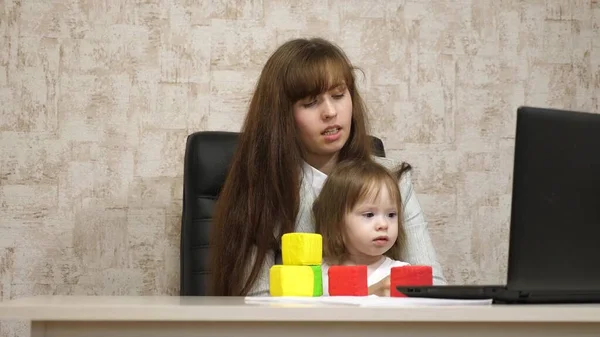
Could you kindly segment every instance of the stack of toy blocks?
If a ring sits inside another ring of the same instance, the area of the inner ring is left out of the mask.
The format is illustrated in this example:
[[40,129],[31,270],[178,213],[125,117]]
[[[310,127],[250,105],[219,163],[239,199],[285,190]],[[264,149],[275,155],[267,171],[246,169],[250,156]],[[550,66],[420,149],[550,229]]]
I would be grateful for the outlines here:
[[[300,296],[311,297],[322,296],[323,292],[321,262],[322,264],[322,235],[314,233],[289,233],[282,236],[282,265],[273,265],[270,270],[270,296]],[[349,266],[333,265],[328,268],[328,291],[330,296],[368,296],[367,271],[367,265]],[[408,266],[391,268],[390,283],[390,297],[401,297],[405,296],[396,290],[396,286],[423,286],[432,284],[432,266]]]
[[322,259],[322,235],[313,233],[287,233],[282,236],[282,259],[283,265],[275,265],[270,268],[270,292],[271,296],[303,296],[307,297],[322,296],[323,292],[322,281],[322,271],[321,267]]

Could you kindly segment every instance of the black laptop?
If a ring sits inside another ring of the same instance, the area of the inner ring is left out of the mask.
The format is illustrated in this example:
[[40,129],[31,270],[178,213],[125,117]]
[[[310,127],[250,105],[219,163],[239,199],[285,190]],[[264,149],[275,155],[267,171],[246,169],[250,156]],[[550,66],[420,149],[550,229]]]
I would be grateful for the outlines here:
[[492,299],[496,303],[600,303],[600,114],[532,107],[520,107],[517,111],[510,232],[507,277],[507,285],[459,285],[412,287],[397,286],[398,291],[412,297],[467,299]]

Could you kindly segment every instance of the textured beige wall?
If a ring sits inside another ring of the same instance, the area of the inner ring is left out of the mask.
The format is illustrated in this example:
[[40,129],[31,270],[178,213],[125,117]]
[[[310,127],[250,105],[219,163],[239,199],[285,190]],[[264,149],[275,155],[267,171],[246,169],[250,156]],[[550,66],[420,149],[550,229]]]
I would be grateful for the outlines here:
[[[346,1],[212,0],[82,1],[0,0],[0,298],[4,300],[33,294],[178,294],[178,248],[185,135],[198,130],[238,130],[259,69],[276,46],[291,37],[317,35],[335,40],[366,73],[360,84],[373,114],[373,133],[383,139],[390,156],[409,161],[415,166],[415,180],[446,275],[451,283],[503,282],[505,278],[515,107],[525,104],[598,111],[600,94],[600,2],[596,0],[360,0]],[[27,323],[2,323],[0,336],[27,336]]]

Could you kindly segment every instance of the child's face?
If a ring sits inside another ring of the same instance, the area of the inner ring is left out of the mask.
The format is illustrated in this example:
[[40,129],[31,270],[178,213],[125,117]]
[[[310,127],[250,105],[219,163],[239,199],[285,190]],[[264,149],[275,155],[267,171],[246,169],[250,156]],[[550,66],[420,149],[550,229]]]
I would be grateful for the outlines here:
[[344,240],[346,248],[351,258],[367,261],[371,258],[379,257],[391,248],[397,239],[398,233],[398,211],[395,203],[386,187],[382,184],[377,198],[373,200],[365,200],[361,201],[348,213],[344,216],[345,226]]

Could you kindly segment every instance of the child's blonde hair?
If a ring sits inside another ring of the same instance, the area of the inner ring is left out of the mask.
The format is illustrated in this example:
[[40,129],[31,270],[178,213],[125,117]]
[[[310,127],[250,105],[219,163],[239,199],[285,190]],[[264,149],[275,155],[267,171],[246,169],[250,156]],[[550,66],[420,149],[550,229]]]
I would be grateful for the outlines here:
[[394,173],[372,160],[365,160],[355,161],[349,160],[338,163],[329,175],[313,205],[313,215],[317,233],[322,234],[323,244],[323,258],[330,263],[340,263],[347,253],[343,240],[344,222],[345,215],[353,209],[359,202],[369,199],[376,199],[380,191],[380,184],[384,184],[397,208],[398,216],[398,237],[392,248],[384,254],[389,257],[396,260],[400,259],[400,247],[404,244],[405,236],[402,221],[403,216],[402,209],[402,199],[399,187],[399,180],[404,172],[410,169],[410,165],[404,163]]

